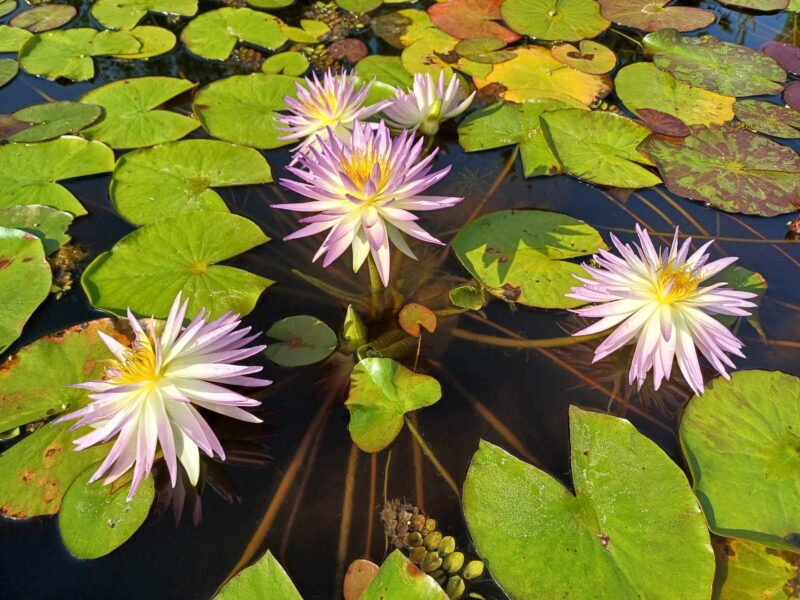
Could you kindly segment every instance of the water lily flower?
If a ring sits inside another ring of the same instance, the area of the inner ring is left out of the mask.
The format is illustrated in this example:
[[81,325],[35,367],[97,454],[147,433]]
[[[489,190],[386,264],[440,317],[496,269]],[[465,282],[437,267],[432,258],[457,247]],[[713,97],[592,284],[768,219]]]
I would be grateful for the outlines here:
[[391,105],[383,109],[383,114],[390,125],[398,129],[417,129],[425,135],[435,135],[438,131],[441,122],[458,116],[468,108],[475,95],[473,91],[467,98],[456,76],[451,77],[450,83],[445,88],[445,74],[441,70],[436,83],[430,73],[419,73],[415,75],[412,88],[408,91],[398,89],[395,94],[395,98]]
[[657,252],[647,232],[637,225],[638,245],[623,244],[612,234],[612,241],[620,256],[602,250],[594,257],[598,267],[583,265],[591,278],[577,277],[584,285],[573,288],[568,297],[597,305],[574,310],[581,316],[601,319],[573,335],[591,335],[611,329],[615,330],[595,349],[594,362],[598,361],[629,343],[636,343],[629,374],[629,384],[636,380],[641,388],[649,371],[653,371],[655,390],[663,380],[669,380],[674,358],[692,390],[697,394],[702,394],[704,387],[697,349],[715,370],[728,380],[727,368],[736,368],[727,354],[744,357],[741,350],[744,344],[711,315],[748,316],[755,304],[749,301],[757,294],[732,289],[724,282],[702,285],[706,281],[736,261],[736,256],[709,262],[708,248],[714,240],[707,243],[690,255],[691,237],[679,244],[677,228],[671,246]]
[[324,75],[321,83],[315,72],[311,78],[305,77],[305,85],[296,82],[297,99],[287,95],[284,99],[289,108],[289,114],[281,115],[275,119],[284,126],[281,130],[289,132],[278,139],[285,140],[303,140],[293,151],[303,153],[316,142],[318,137],[325,138],[332,133],[344,142],[348,141],[354,124],[379,112],[390,104],[389,100],[365,106],[364,103],[373,82],[358,85],[355,75],[346,73],[335,75],[329,69]]
[[388,285],[390,269],[390,241],[402,252],[412,258],[416,258],[402,234],[435,244],[443,244],[417,224],[418,217],[410,211],[436,210],[453,206],[464,198],[422,195],[424,191],[446,176],[451,167],[431,172],[431,167],[436,151],[419,161],[424,141],[406,130],[393,139],[385,122],[380,122],[376,128],[358,122],[354,126],[350,143],[345,143],[332,136],[317,148],[311,147],[308,153],[299,157],[300,167],[286,167],[301,180],[279,179],[283,186],[312,200],[308,202],[274,205],[278,209],[319,213],[300,220],[306,226],[284,238],[288,240],[309,236],[330,230],[314,259],[324,255],[323,266],[328,266],[352,246],[354,272],[358,270],[371,252],[383,284]]
[[133,467],[133,476],[128,499],[132,498],[139,484],[151,471],[159,445],[167,466],[172,486],[176,485],[178,460],[182,465],[193,485],[197,483],[200,466],[199,448],[211,457],[215,454],[224,460],[225,454],[220,442],[196,407],[200,407],[243,421],[257,423],[262,421],[240,407],[257,406],[259,402],[232,391],[223,386],[265,386],[272,382],[249,376],[260,371],[262,367],[233,364],[261,352],[266,346],[247,347],[258,335],[249,335],[250,327],[241,328],[238,315],[228,313],[210,322],[202,309],[184,329],[183,322],[188,304],[178,293],[160,336],[156,333],[155,321],[149,320],[146,332],[141,323],[128,311],[128,319],[136,337],[129,348],[102,332],[98,333],[115,358],[105,372],[102,380],[83,383],[75,386],[89,390],[91,402],[83,408],[60,417],[55,423],[79,419],[71,429],[87,425],[95,429],[75,440],[76,451],[117,438],[110,451],[90,480],[94,481],[105,475],[104,484],[114,482]]

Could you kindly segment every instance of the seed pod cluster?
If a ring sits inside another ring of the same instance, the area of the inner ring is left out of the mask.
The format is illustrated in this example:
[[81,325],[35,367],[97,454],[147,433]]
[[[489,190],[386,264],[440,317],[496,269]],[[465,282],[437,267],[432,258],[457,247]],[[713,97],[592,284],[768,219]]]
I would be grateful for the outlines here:
[[352,34],[356,34],[361,32],[369,26],[369,16],[365,14],[357,14],[341,9],[333,2],[314,2],[305,12],[305,18],[321,21],[326,24],[330,29],[327,39],[332,42],[345,38]]
[[239,46],[234,51],[231,58],[233,61],[241,66],[245,72],[259,72],[265,59],[262,54],[254,49],[243,46]]
[[317,44],[303,47],[302,51],[305,56],[314,70],[319,71],[325,71],[329,69],[336,71],[341,68],[341,64],[332,57],[324,44]]
[[[484,563],[479,560],[466,561],[464,553],[458,550],[455,538],[439,531],[436,520],[428,517],[417,507],[399,500],[395,500],[387,503],[381,514],[385,532],[394,546],[406,552],[410,560],[439,583],[452,600],[463,598],[467,592],[467,582],[481,577],[484,571]],[[478,593],[470,592],[467,597],[477,599],[483,598]]]

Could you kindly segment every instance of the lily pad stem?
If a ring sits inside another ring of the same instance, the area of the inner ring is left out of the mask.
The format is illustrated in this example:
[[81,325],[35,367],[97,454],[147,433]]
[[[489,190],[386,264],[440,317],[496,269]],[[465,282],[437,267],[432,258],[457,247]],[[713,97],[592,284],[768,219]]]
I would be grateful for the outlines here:
[[407,415],[405,415],[404,419],[406,426],[409,430],[425,456],[428,458],[458,498],[460,498],[460,490],[452,477],[447,471],[424,440],[418,430],[416,429]]
[[373,315],[377,318],[383,313],[385,306],[385,287],[382,282],[376,265],[371,254],[368,257],[368,263],[370,282],[371,302]]

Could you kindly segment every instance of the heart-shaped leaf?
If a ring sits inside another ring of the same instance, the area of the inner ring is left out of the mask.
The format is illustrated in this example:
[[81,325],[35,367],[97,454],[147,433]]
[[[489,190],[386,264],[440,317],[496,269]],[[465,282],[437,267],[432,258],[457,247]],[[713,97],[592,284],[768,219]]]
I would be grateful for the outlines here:
[[610,26],[609,21],[601,15],[598,3],[594,0],[503,0],[501,7],[502,17],[511,28],[520,33],[544,40],[576,41],[597,36]]
[[502,0],[447,0],[431,5],[428,9],[428,13],[433,23],[443,31],[459,39],[486,38],[495,38],[507,43],[512,43],[520,39],[519,35],[505,27],[498,22],[503,18],[500,11]]
[[790,139],[800,138],[800,111],[778,105],[772,102],[746,99],[737,101],[734,107],[735,116],[750,130],[776,137]]
[[775,41],[770,41],[761,47],[761,52],[775,60],[784,70],[795,75],[800,75],[800,47],[793,44]]
[[296,367],[310,365],[324,360],[336,350],[337,342],[337,336],[325,323],[314,317],[306,315],[301,315],[284,318],[278,321],[271,326],[265,335],[280,342],[269,344],[265,353],[272,362],[285,367]]
[[177,39],[174,33],[167,29],[161,27],[151,26],[138,26],[133,29],[126,31],[139,42],[140,48],[135,53],[115,54],[111,57],[118,59],[131,60],[139,60],[149,58],[163,54],[169,51],[176,45]]
[[794,109],[800,111],[800,82],[794,82],[785,88],[783,96],[784,100],[789,107]]
[[714,12],[705,9],[681,6],[665,6],[670,0],[598,0],[601,8],[601,14],[612,22],[649,32],[653,32],[663,29],[673,29],[683,32],[688,32],[707,27],[715,22],[716,16]]
[[788,600],[794,595],[792,590],[796,588],[800,555],[775,550],[762,545],[742,540],[729,539],[714,545],[717,559],[717,567],[714,585],[713,600],[741,600],[745,598],[759,598],[775,600]]
[[0,52],[18,52],[24,43],[33,37],[33,34],[23,29],[2,24],[0,27]]
[[66,232],[74,218],[70,213],[42,205],[17,205],[0,209],[0,227],[18,229],[36,236],[42,243],[46,255],[50,255],[71,239]]
[[306,72],[309,67],[309,62],[305,55],[300,52],[294,51],[288,51],[273,55],[267,58],[262,65],[262,72],[269,74],[277,74],[282,73],[286,75],[299,76]]
[[247,8],[237,8],[225,7],[203,13],[191,20],[181,33],[181,40],[190,52],[202,58],[214,60],[226,60],[234,49],[238,41],[272,50],[276,50],[288,40],[281,29],[281,21],[272,15]]
[[585,73],[600,75],[610,72],[616,66],[617,58],[613,51],[601,44],[590,40],[582,40],[577,48],[570,44],[561,44],[551,48],[551,55],[560,62],[575,69]]
[[301,596],[284,570],[271,553],[268,552],[255,563],[240,572],[222,587],[214,597],[214,600],[228,600],[259,599],[302,600]]
[[426,574],[416,566],[398,550],[394,550],[386,559],[375,577],[370,584],[364,591],[359,600],[422,600],[447,600],[448,596],[434,579]]
[[194,16],[198,8],[198,0],[95,0],[91,8],[92,16],[104,27],[112,29],[130,29],[136,26],[143,17],[149,12],[163,13],[184,16]]
[[69,101],[56,101],[30,106],[19,110],[9,116],[25,126],[8,136],[8,141],[16,143],[26,143],[50,140],[64,135],[76,133],[95,122],[101,115],[102,109],[95,105]]
[[66,24],[76,16],[77,12],[76,8],[72,6],[64,4],[43,4],[32,8],[16,15],[9,23],[11,26],[25,29],[33,33],[37,33],[56,29]]

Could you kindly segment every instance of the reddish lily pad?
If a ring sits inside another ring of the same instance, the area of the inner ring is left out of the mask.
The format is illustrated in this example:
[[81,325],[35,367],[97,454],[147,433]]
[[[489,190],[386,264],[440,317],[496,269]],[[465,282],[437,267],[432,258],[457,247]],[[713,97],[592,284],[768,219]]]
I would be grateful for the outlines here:
[[11,26],[25,29],[33,33],[37,33],[59,28],[69,22],[76,16],[77,12],[76,8],[72,6],[64,4],[44,4],[25,11],[15,16],[9,23]]
[[729,212],[766,216],[772,216],[796,211],[800,206],[800,156],[794,150],[743,129],[728,127],[714,127],[692,126],[690,136],[678,143],[663,140],[651,135],[639,148],[653,158],[669,190],[680,196],[709,203],[716,208]]
[[734,111],[737,118],[750,130],[779,138],[794,139],[800,138],[800,112],[767,101],[753,100],[739,100],[734,107]]
[[775,41],[771,41],[762,46],[760,51],[764,54],[772,58],[786,71],[796,75],[800,75],[800,48],[792,44]]
[[357,559],[350,564],[344,578],[344,600],[359,600],[365,590],[376,576],[379,570],[378,565],[366,559]]
[[502,19],[500,8],[503,0],[449,0],[433,4],[428,10],[428,14],[435,25],[452,36],[460,39],[483,38],[491,37],[499,39],[507,43],[512,43],[520,39],[519,35],[497,22]]
[[787,105],[795,110],[800,110],[800,82],[795,82],[785,88],[783,96]]
[[430,333],[434,332],[437,326],[437,318],[435,313],[430,309],[423,305],[416,303],[409,303],[402,308],[398,316],[400,326],[405,332],[413,337],[420,337],[422,328]]
[[790,0],[718,0],[722,5],[750,10],[764,12],[769,12],[787,9]]
[[337,60],[345,59],[354,64],[368,55],[368,47],[360,40],[352,38],[347,38],[332,43],[328,48],[328,54]]
[[585,73],[600,75],[610,72],[616,66],[617,58],[613,51],[601,44],[590,40],[582,40],[577,48],[570,44],[561,44],[551,48],[551,54],[555,59],[564,64]]
[[637,111],[645,127],[654,133],[661,135],[672,137],[687,137],[691,132],[688,126],[680,119],[670,114],[654,109],[642,108]]
[[669,0],[599,0],[602,15],[613,22],[645,31],[651,32],[666,28],[671,28],[684,32],[693,31],[704,28],[714,23],[716,19],[715,13],[709,10],[697,8],[678,6],[665,6]]

